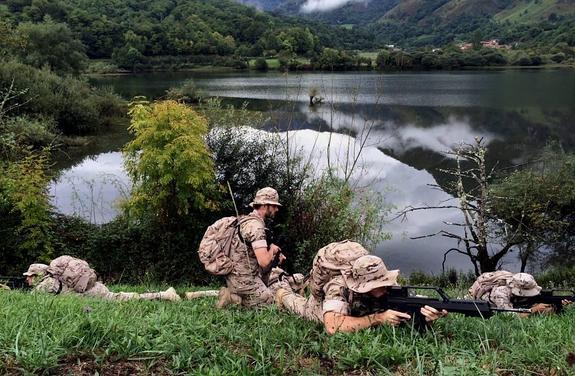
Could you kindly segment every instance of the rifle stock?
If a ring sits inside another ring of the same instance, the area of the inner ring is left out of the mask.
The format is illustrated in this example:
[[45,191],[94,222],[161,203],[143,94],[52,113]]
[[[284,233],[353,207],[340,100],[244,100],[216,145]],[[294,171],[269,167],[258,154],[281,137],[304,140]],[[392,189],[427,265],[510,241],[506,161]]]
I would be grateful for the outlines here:
[[[445,310],[451,313],[457,313],[472,317],[480,317],[487,320],[497,312],[505,312],[528,313],[529,309],[506,309],[496,308],[488,302],[480,300],[452,299],[440,287],[420,286],[394,286],[389,288],[386,296],[379,299],[373,298],[363,298],[359,300],[359,306],[352,306],[352,315],[359,316],[384,311],[389,309],[410,314],[412,317],[414,325],[419,331],[424,331],[427,327],[427,323],[420,311],[423,306],[428,305],[440,311]],[[436,293],[437,297],[431,297],[414,295],[416,290],[426,290]]]
[[529,308],[536,304],[545,304],[552,305],[556,313],[561,313],[563,309],[562,301],[567,300],[571,302],[575,302],[575,291],[570,289],[543,289],[538,295],[531,297],[526,297],[516,298],[513,302],[514,306],[525,308]]

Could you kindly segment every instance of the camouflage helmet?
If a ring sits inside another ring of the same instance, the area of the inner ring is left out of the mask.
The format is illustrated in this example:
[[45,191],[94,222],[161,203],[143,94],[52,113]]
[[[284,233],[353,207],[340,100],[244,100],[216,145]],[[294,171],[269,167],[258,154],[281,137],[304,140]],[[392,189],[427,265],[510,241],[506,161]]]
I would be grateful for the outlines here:
[[525,297],[529,297],[534,296],[539,294],[542,288],[537,284],[533,276],[527,273],[515,273],[509,283],[509,287],[511,287],[511,291],[513,295],[518,296]]
[[47,270],[49,266],[45,264],[37,263],[33,264],[31,264],[28,269],[23,275],[26,276],[42,275],[46,274]]
[[269,187],[265,187],[257,191],[254,199],[249,205],[251,208],[255,205],[264,205],[268,204],[270,205],[283,206],[279,202],[279,196],[277,191],[273,188]]
[[355,260],[351,269],[343,272],[343,274],[347,287],[353,291],[359,293],[366,293],[377,288],[381,287],[396,286],[399,273],[399,270],[388,270],[381,258],[373,255],[366,255]]

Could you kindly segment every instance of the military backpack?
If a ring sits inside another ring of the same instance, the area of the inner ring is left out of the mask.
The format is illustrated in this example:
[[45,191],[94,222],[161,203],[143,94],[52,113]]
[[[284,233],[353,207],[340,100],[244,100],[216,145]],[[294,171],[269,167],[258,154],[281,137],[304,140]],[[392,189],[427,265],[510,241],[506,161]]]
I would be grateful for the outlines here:
[[309,285],[312,295],[319,300],[323,300],[324,296],[323,288],[333,277],[341,275],[346,271],[351,269],[355,260],[361,257],[370,254],[361,244],[348,240],[332,243],[320,249],[313,260],[312,269],[309,281]]
[[490,292],[493,288],[501,286],[506,286],[513,277],[514,273],[506,271],[496,271],[494,272],[489,272],[481,274],[469,289],[469,295],[474,299],[480,299],[486,293]]
[[92,269],[86,261],[65,255],[52,260],[47,270],[47,273],[71,290],[73,290],[78,293],[82,293],[92,288],[95,284],[97,280],[96,272]]
[[233,245],[234,239],[237,235],[239,238],[239,228],[240,220],[234,216],[221,218],[208,227],[200,243],[198,251],[199,257],[208,272],[215,275],[226,275],[232,272],[233,264],[229,256]]

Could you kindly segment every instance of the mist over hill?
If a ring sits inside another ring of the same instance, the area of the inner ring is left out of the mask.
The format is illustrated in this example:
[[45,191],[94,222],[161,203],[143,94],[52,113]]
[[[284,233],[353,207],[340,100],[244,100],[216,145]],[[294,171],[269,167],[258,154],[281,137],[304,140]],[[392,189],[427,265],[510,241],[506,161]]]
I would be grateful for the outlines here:
[[537,45],[564,42],[570,45],[574,44],[575,1],[571,0],[383,0],[238,0],[244,3],[275,14],[295,16],[360,30],[372,36],[375,47],[390,43],[400,43],[411,46],[442,45],[460,39],[469,40],[474,32],[481,38],[493,38],[502,39],[508,42],[518,42]]

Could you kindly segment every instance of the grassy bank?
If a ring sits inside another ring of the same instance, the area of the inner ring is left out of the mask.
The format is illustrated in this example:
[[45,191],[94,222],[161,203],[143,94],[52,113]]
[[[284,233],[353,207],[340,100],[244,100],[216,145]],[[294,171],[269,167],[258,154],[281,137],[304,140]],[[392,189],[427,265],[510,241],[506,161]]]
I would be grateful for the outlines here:
[[215,374],[315,374],[474,375],[566,375],[575,373],[575,368],[569,365],[575,351],[575,309],[569,309],[564,315],[521,319],[512,316],[500,315],[487,321],[451,315],[437,323],[433,332],[421,336],[407,328],[380,327],[353,334],[340,334],[328,338],[322,327],[271,307],[259,311],[236,308],[219,311],[214,309],[214,298],[173,303],[137,301],[118,303],[72,296],[50,296],[18,292],[1,292],[0,297],[0,374],[16,375],[29,373],[60,374]]

